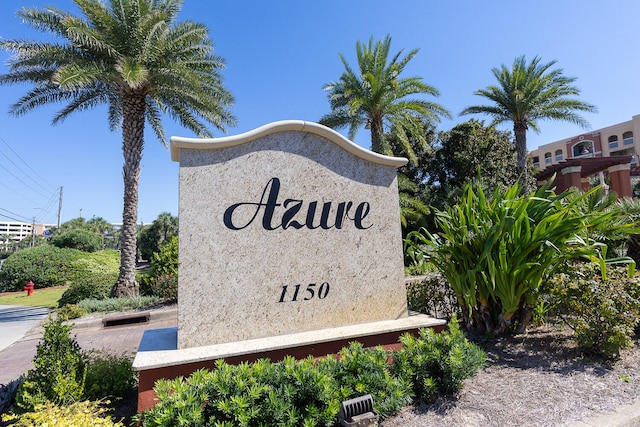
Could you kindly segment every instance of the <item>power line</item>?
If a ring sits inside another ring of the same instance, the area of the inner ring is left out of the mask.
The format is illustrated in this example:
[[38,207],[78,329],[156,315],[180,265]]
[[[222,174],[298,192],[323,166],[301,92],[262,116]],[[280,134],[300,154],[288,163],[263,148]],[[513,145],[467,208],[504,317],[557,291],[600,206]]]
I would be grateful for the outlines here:
[[[32,173],[28,175],[36,185],[41,185],[47,186],[52,189],[56,188],[50,184],[31,167],[27,162],[23,160],[13,148],[0,136],[0,141],[4,143],[9,149],[13,154],[13,155],[19,159],[22,163],[22,164]],[[5,154],[0,150],[0,152],[15,166],[19,169],[22,169],[17,165]],[[33,176],[38,177],[41,181],[41,183],[36,182]]]

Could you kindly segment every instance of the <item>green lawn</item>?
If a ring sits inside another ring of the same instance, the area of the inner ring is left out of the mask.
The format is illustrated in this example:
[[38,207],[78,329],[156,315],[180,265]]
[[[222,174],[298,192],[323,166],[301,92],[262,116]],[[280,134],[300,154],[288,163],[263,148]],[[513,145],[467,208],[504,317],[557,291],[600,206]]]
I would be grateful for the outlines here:
[[53,308],[57,307],[57,302],[67,288],[68,287],[55,287],[57,288],[45,289],[35,289],[32,295],[27,297],[27,291],[14,292],[0,293],[0,305],[13,305],[30,306],[48,308]]

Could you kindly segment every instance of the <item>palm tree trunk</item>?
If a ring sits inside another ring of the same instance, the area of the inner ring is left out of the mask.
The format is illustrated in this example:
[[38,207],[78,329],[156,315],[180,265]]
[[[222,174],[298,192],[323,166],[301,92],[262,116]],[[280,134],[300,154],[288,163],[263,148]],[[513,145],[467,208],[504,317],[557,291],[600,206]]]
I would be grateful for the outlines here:
[[370,120],[371,141],[372,143],[371,150],[376,153],[383,154],[383,140],[382,142],[383,136],[383,130],[382,119],[374,118]]
[[527,125],[526,120],[518,120],[514,122],[515,145],[517,157],[517,167],[523,189],[523,193],[526,195],[529,193],[528,186],[529,179],[526,164],[527,166],[527,144],[526,137]]
[[121,242],[121,261],[118,279],[111,292],[112,297],[139,296],[139,287],[135,275],[137,244],[137,229],[138,197],[140,166],[144,142],[145,104],[144,95],[129,93],[124,96],[123,107],[123,124],[122,128],[123,142],[122,147],[124,159],[123,169],[124,187],[124,197]]

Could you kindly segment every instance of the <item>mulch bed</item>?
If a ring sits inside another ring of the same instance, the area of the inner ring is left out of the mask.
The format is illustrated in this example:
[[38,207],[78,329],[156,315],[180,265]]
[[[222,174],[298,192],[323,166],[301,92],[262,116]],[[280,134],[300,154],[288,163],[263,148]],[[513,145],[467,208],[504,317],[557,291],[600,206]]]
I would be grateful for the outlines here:
[[398,414],[382,423],[383,427],[437,426],[441,427],[474,426],[561,426],[605,412],[615,410],[618,406],[631,403],[640,398],[640,350],[637,339],[633,349],[625,350],[618,361],[608,362],[586,356],[578,349],[572,338],[573,332],[565,326],[555,324],[538,327],[520,336],[489,339],[479,336],[468,335],[469,339],[484,348],[488,356],[488,365],[473,378],[466,381],[460,394],[456,398],[442,399],[430,404],[418,403],[404,409]]

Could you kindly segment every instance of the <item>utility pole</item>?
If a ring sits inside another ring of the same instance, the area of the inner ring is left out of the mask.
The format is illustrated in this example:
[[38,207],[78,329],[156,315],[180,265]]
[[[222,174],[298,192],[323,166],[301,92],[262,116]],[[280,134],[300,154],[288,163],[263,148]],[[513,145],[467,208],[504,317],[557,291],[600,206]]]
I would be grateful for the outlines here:
[[35,216],[33,217],[31,233],[32,234],[31,245],[32,249],[35,245]]
[[59,199],[58,213],[57,220],[57,228],[59,229],[61,225],[61,218],[62,204],[63,192],[63,188],[64,187],[60,186]]

